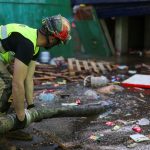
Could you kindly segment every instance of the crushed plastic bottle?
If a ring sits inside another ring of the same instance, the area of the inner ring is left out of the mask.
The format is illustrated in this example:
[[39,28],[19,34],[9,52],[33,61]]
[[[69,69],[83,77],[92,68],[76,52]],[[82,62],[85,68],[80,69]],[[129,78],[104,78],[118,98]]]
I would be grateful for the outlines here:
[[108,81],[107,77],[103,76],[96,77],[92,76],[87,76],[84,80],[84,86],[98,87],[104,86],[108,84],[109,80]]
[[41,93],[39,96],[39,100],[49,102],[53,100],[54,100],[55,96],[54,94],[48,93]]

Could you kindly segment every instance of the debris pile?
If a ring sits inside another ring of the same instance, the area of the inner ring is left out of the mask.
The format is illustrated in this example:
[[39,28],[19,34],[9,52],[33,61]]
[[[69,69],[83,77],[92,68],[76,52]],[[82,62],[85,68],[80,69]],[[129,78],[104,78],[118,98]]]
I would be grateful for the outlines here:
[[[29,127],[38,131],[37,137],[44,137],[43,145],[32,141],[34,147],[44,147],[44,143],[50,146],[50,141],[54,141],[48,136],[50,133],[50,129],[56,132],[56,137],[60,137],[61,141],[59,145],[63,144],[69,149],[71,146],[79,150],[86,149],[96,150],[103,149],[122,149],[138,147],[140,144],[144,143],[150,144],[150,132],[149,128],[150,124],[149,101],[150,89],[146,89],[141,87],[133,86],[132,87],[128,86],[123,87],[123,82],[138,74],[139,75],[143,75],[150,76],[150,65],[146,64],[137,64],[133,66],[114,64],[102,61],[98,62],[94,60],[79,60],[74,58],[70,58],[66,60],[54,58],[50,64],[37,64],[35,71],[34,77],[35,89],[34,93],[36,96],[36,100],[37,104],[42,104],[42,106],[59,107],[66,109],[76,108],[76,110],[84,106],[89,107],[91,105],[94,107],[93,112],[95,113],[97,106],[101,104],[104,106],[110,106],[112,103],[116,105],[110,108],[113,108],[105,112],[93,117],[85,117],[69,118],[66,122],[65,118],[59,118],[56,120],[49,119],[33,125]],[[67,133],[69,134],[66,141],[64,139]],[[85,114],[90,115],[90,113],[87,109]],[[141,80],[137,80],[141,85]],[[71,127],[66,125],[71,123]],[[61,129],[57,129],[59,125]],[[54,143],[59,144],[55,140]],[[43,126],[39,126],[42,124],[43,122]]]

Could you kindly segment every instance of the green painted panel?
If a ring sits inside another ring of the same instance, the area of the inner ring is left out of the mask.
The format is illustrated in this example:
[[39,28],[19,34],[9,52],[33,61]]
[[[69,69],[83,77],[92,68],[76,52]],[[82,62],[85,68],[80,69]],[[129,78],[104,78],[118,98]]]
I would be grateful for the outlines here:
[[105,56],[109,56],[111,55],[111,51],[109,47],[104,34],[101,28],[100,24],[99,24],[94,20],[85,20],[83,21],[76,21],[77,29],[79,33],[80,38],[83,44],[83,46],[85,50],[85,55],[96,56],[96,57]]
[[[30,26],[35,28],[39,28],[41,25],[41,19],[47,16],[51,16],[53,15],[60,14],[64,16],[69,19],[72,17],[72,13],[70,0],[26,0],[27,1],[19,0],[0,0],[0,11],[1,9],[0,18],[0,24],[15,23],[19,23],[26,24]],[[60,47],[54,48],[56,50],[52,50],[52,55],[59,56],[61,55],[65,57],[71,57],[71,56],[73,52],[71,51],[72,47],[71,41],[69,44],[64,47]]]
[[66,6],[70,5],[70,0],[24,0],[26,1],[22,0],[0,0],[0,3],[19,3],[23,4],[28,3],[33,4],[31,3],[35,4],[33,3],[38,4],[49,4],[60,5],[64,5],[62,6],[66,5]]

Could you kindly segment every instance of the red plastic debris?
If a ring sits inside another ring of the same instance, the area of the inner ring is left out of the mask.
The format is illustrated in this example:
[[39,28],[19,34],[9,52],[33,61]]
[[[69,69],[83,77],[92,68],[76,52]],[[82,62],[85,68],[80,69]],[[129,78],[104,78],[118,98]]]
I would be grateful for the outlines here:
[[51,93],[55,91],[56,90],[50,89],[48,90],[46,90],[45,93]]
[[80,105],[81,103],[80,99],[77,99],[76,102],[76,104]]
[[138,133],[142,132],[142,128],[138,126],[135,126],[131,129],[134,131]]
[[56,87],[59,87],[59,84],[55,84],[52,86]]
[[113,122],[109,121],[105,123],[107,124],[105,125],[110,126],[114,126],[116,124]]

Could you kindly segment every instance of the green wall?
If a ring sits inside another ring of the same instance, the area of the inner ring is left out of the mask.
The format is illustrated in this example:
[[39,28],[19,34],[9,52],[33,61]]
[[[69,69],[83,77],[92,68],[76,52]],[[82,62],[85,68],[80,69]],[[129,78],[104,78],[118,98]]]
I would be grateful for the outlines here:
[[[41,26],[41,19],[47,16],[50,16],[55,15],[60,13],[62,15],[71,20],[72,15],[72,11],[71,7],[70,0],[24,0],[26,1],[20,0],[0,0],[0,11],[1,9],[0,18],[0,24],[15,23],[22,23],[28,25],[32,27],[37,28]],[[51,55],[53,56],[57,56],[72,57],[73,53],[73,41],[70,41],[68,45],[55,47],[56,48],[51,49]]]

